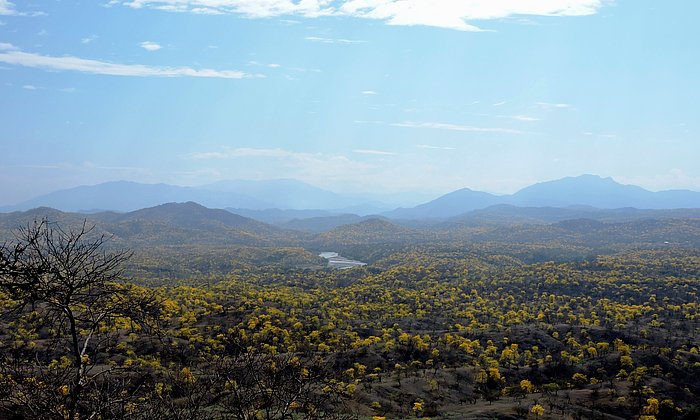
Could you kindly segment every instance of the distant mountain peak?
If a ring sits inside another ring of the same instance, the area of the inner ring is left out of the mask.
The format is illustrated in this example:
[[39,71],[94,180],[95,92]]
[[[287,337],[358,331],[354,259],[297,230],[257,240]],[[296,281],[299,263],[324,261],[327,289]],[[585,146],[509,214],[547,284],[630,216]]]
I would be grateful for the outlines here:
[[591,174],[584,174],[534,184],[524,188],[511,195],[497,196],[465,188],[454,191],[428,203],[408,209],[400,209],[383,214],[391,219],[410,219],[447,218],[496,205],[507,205],[538,208],[548,207],[557,208],[615,209],[620,208],[655,209],[700,208],[700,193],[680,190],[652,192],[638,186],[621,184],[612,178]]

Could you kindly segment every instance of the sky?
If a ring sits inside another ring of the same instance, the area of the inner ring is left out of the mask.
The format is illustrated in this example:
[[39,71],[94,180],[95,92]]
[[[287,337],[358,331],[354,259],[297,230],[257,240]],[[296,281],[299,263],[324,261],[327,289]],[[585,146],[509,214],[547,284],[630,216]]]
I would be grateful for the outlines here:
[[590,173],[651,189],[700,189],[700,24],[700,2],[689,0],[276,0],[0,0],[0,205],[15,203],[57,189],[117,180],[196,186],[226,179],[297,179],[338,192],[399,192],[444,193],[464,187],[496,193],[511,193],[531,183]]

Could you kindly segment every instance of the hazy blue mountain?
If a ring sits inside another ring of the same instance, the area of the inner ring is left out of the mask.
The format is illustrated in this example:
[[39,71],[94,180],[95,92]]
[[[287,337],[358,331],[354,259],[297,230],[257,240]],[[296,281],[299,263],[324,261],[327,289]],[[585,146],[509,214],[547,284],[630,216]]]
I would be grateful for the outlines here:
[[336,212],[327,210],[319,210],[269,209],[260,210],[235,208],[226,208],[227,211],[236,214],[266,223],[280,225],[296,219],[304,219],[336,216],[340,214]]
[[569,177],[558,180],[540,183],[527,187],[508,197],[507,203],[518,206],[555,207],[571,207],[580,209],[590,207],[601,209],[619,209],[624,208],[647,209],[667,209],[700,208],[700,192],[685,190],[674,190],[653,192],[637,186],[620,184],[611,178],[604,178],[593,175],[582,175],[577,177]]
[[50,193],[24,202],[10,208],[12,210],[26,210],[38,207],[50,207],[64,211],[77,212],[83,211],[92,213],[96,210],[108,210],[126,212],[159,205],[164,203],[194,201],[208,207],[218,208],[227,207],[266,208],[273,206],[261,200],[237,193],[223,193],[190,187],[175,186],[164,184],[145,184],[123,181],[116,181],[90,186],[82,186]]
[[446,218],[458,215],[473,210],[488,207],[503,202],[503,198],[498,196],[465,188],[447,194],[427,203],[411,208],[401,208],[381,214],[384,216],[393,219],[414,219],[437,218]]
[[[266,208],[291,209],[316,209],[329,210],[358,204],[358,201],[311,185],[300,181],[288,179],[253,181],[242,180],[222,181],[200,187],[200,189],[220,192],[241,194],[272,204]],[[246,206],[235,206],[239,208],[246,208]]]
[[[298,210],[313,209],[327,210],[350,208],[366,211],[362,214],[372,213],[377,209],[385,210],[393,207],[368,199],[364,200],[360,197],[349,197],[315,187],[300,181],[283,179],[263,181],[224,181],[197,187],[185,187],[162,184],[145,184],[122,181],[111,182],[89,186],[82,186],[58,191],[43,195],[16,205],[0,208],[4,212],[23,210],[44,206],[66,211],[89,213],[107,210],[111,211],[126,212],[172,202],[182,202],[193,201],[210,208],[229,208],[258,210],[273,209],[294,209]],[[346,210],[333,212],[337,214],[350,212]]]
[[[403,207],[410,208],[427,202],[435,199],[442,195],[437,193],[410,192],[382,193],[368,192],[360,195],[352,194],[348,194],[348,197],[353,197],[359,201],[366,202],[370,205],[374,204],[374,213],[392,210],[398,207]],[[348,213],[358,213],[357,211],[350,208],[344,208]]]
[[694,208],[700,207],[700,193],[686,190],[677,190],[657,192],[652,192],[637,186],[619,184],[611,178],[603,178],[592,175],[583,175],[576,177],[569,177],[554,181],[539,183],[523,189],[510,197],[508,203],[519,206],[541,206],[562,207],[577,205],[585,205],[603,209],[630,207],[645,209]]
[[[92,213],[100,209],[121,212],[127,212],[171,202],[195,202],[209,208],[229,208],[234,213],[256,212],[244,214],[262,221],[280,224],[296,219],[354,214],[361,216],[377,214],[396,220],[412,220],[445,219],[497,205],[537,208],[550,208],[550,215],[542,219],[544,210],[518,210],[517,216],[527,222],[527,218],[551,222],[571,217],[598,218],[587,213],[601,209],[631,208],[656,210],[661,209],[700,208],[700,192],[681,190],[652,192],[637,186],[619,184],[612,179],[589,174],[536,184],[525,188],[512,195],[499,196],[466,188],[458,190],[421,205],[384,212],[386,205],[369,200],[365,201],[325,190],[294,180],[246,181],[224,181],[199,187],[183,187],[164,184],[147,184],[119,181],[58,191],[0,210],[6,212],[42,207],[50,207],[65,211]],[[552,208],[578,210],[577,214],[566,214]],[[502,217],[508,217],[507,210],[501,208]],[[489,217],[493,217],[495,210],[491,210]],[[563,214],[555,217],[554,212]]]
[[548,207],[519,207],[505,204],[501,204],[482,209],[471,211],[447,220],[443,225],[455,224],[475,226],[487,224],[547,224],[570,220],[587,219],[605,222],[619,222],[646,219],[673,219],[700,218],[700,209],[664,209],[660,210],[646,209],[638,209],[629,207],[614,209],[599,209],[587,206],[572,206],[564,208]]
[[652,192],[637,186],[619,184],[610,178],[602,178],[591,174],[535,184],[525,188],[512,195],[498,196],[466,189],[457,190],[425,204],[408,209],[399,209],[382,214],[393,219],[449,218],[496,205],[506,205],[535,208],[549,208],[549,210],[514,210],[506,208],[492,209],[487,216],[494,217],[499,211],[503,222],[508,217],[518,216],[521,222],[548,222],[573,218],[588,218],[599,209],[611,209],[628,208],[657,210],[662,209],[691,209],[700,208],[700,193],[687,190],[677,190]]
[[519,207],[507,204],[498,204],[487,208],[474,210],[448,219],[446,223],[456,223],[468,225],[495,224],[546,224],[565,220],[590,217],[600,211],[594,208],[578,209],[573,208],[539,207]]

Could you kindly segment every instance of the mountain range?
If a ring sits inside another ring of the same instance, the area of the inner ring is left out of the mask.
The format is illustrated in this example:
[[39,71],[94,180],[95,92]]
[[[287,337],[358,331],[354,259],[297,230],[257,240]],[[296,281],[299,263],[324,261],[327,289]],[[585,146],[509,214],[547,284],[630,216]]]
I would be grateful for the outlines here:
[[187,187],[164,184],[147,184],[124,181],[117,181],[88,186],[81,186],[53,192],[13,205],[0,207],[0,212],[21,211],[39,207],[50,207],[64,211],[90,213],[106,210],[120,212],[127,212],[173,202],[196,202],[209,208],[229,208],[239,210],[252,210],[259,211],[269,209],[294,210],[337,210],[336,213],[351,210],[356,213],[367,214],[380,212],[393,208],[395,204],[381,202],[369,197],[359,197],[339,194],[296,180],[281,179],[262,181],[223,181],[196,187]]
[[447,194],[427,203],[410,208],[401,208],[382,214],[390,219],[414,219],[447,218],[458,216],[465,213],[498,205],[507,205],[521,207],[535,207],[609,209],[627,208],[644,209],[657,209],[700,208],[700,192],[685,190],[675,190],[652,192],[637,186],[619,184],[611,178],[604,178],[593,175],[584,175],[576,177],[569,177],[558,180],[539,183],[522,189],[511,195],[495,195],[466,188]]
[[[645,248],[683,248],[700,246],[700,210],[592,210],[518,207],[499,205],[435,223],[421,225],[412,221],[390,220],[377,217],[369,218],[338,216],[338,223],[308,219],[307,224],[298,228],[271,225],[219,209],[210,209],[193,202],[166,204],[126,213],[100,212],[91,214],[73,213],[42,207],[23,212],[0,213],[0,244],[13,241],[18,229],[45,218],[65,229],[79,229],[85,222],[96,227],[91,234],[104,235],[110,247],[135,250],[141,259],[164,253],[181,263],[191,258],[204,265],[211,252],[227,254],[231,258],[239,258],[238,253],[250,253],[250,247],[271,250],[280,248],[313,251],[306,256],[314,260],[320,251],[333,251],[365,261],[375,260],[377,256],[390,254],[395,247],[405,245],[465,243],[538,244],[545,248],[551,243],[568,244],[582,258],[592,249],[613,251],[633,245]],[[284,252],[278,257],[286,260],[295,259],[296,251]],[[547,252],[526,258],[553,258]]]
[[[162,184],[145,184],[122,181],[112,182],[57,191],[11,206],[0,208],[0,212],[23,211],[38,207],[49,207],[63,211],[91,213],[98,211],[130,212],[171,202],[195,202],[209,208],[217,208],[268,223],[304,229],[302,220],[315,218],[314,226],[306,226],[305,230],[319,232],[319,224],[326,228],[359,221],[361,216],[376,214],[394,220],[448,219],[496,206],[502,214],[506,206],[575,210],[587,214],[599,209],[618,209],[629,208],[655,210],[666,209],[700,209],[700,192],[681,190],[653,192],[637,186],[620,184],[612,179],[591,175],[582,175],[532,185],[510,195],[496,195],[464,188],[416,206],[391,209],[391,203],[378,201],[374,196],[350,196],[329,191],[295,180],[241,181],[223,181],[198,187],[185,187]],[[539,218],[543,211],[536,211]]]

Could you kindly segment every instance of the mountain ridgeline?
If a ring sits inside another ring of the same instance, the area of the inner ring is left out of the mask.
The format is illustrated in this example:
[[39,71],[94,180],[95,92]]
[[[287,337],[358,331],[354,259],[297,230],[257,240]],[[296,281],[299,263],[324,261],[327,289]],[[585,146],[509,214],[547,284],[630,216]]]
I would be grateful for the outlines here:
[[[289,247],[317,251],[333,250],[352,254],[359,245],[373,244],[378,252],[387,252],[397,244],[443,243],[447,242],[540,244],[554,242],[580,248],[573,254],[581,256],[590,251],[615,250],[630,244],[646,247],[700,246],[700,193],[689,191],[651,192],[638,187],[619,184],[608,178],[583,176],[533,185],[509,196],[498,196],[466,189],[456,191],[412,208],[401,208],[381,214],[361,216],[340,210],[272,208],[266,210],[229,208],[217,209],[193,201],[161,203],[127,212],[97,211],[86,213],[67,211],[59,204],[71,202],[70,208],[108,207],[122,199],[121,208],[138,205],[140,195],[156,202],[168,198],[179,198],[194,194],[205,202],[213,197],[242,197],[257,202],[276,196],[278,203],[290,203],[296,191],[307,198],[295,201],[296,205],[322,204],[329,208],[337,196],[294,181],[256,183],[230,182],[209,185],[204,196],[204,189],[124,183],[113,183],[58,192],[29,202],[39,204],[53,204],[59,208],[43,207],[0,214],[0,240],[12,240],[12,230],[44,218],[68,226],[77,226],[86,221],[95,225],[95,233],[109,236],[113,246],[140,250],[168,246],[215,247]],[[279,188],[288,188],[285,194],[280,194]],[[320,202],[310,199],[315,194]],[[360,257],[373,258],[365,253]],[[224,206],[225,201],[214,201]]]
[[524,208],[499,205],[438,222],[390,220],[382,217],[362,217],[345,215],[306,219],[275,225],[266,223],[219,209],[210,209],[193,202],[166,204],[126,213],[100,212],[90,214],[70,213],[44,207],[26,211],[0,214],[0,242],[11,241],[17,228],[45,219],[67,227],[80,226],[85,222],[96,227],[93,233],[110,238],[109,245],[116,248],[129,248],[141,253],[156,249],[171,248],[192,256],[199,253],[205,255],[222,251],[249,247],[262,248],[292,248],[312,252],[306,259],[312,261],[319,252],[331,250],[365,261],[386,257],[393,249],[410,245],[459,243],[506,247],[517,244],[525,248],[536,245],[548,247],[553,244],[570,249],[567,258],[581,258],[591,253],[612,252],[632,246],[648,249],[700,247],[700,210],[643,210],[625,209],[615,210],[536,208]]
[[421,205],[411,208],[402,208],[383,214],[387,217],[397,219],[447,218],[496,205],[506,205],[523,207],[583,208],[588,210],[629,208],[642,209],[665,209],[700,208],[700,193],[687,190],[676,190],[652,192],[636,186],[619,184],[612,179],[589,175],[578,176],[540,183],[527,187],[511,195],[498,196],[468,189],[458,190]]
[[[58,191],[11,206],[1,207],[0,212],[24,211],[39,207],[48,207],[68,212],[93,213],[103,211],[128,212],[174,202],[195,202],[209,208],[218,208],[268,223],[281,225],[287,223],[293,228],[305,225],[298,221],[313,218],[336,218],[317,222],[331,228],[351,222],[354,215],[365,216],[376,215],[395,220],[447,219],[496,206],[507,206],[575,210],[584,217],[601,210],[630,208],[648,210],[700,208],[700,192],[685,190],[652,192],[637,186],[619,184],[612,179],[589,175],[584,175],[531,185],[511,195],[496,195],[466,188],[455,191],[422,204],[395,208],[399,202],[392,196],[382,200],[373,195],[345,195],[332,192],[295,180],[245,181],[224,181],[197,187],[183,187],[164,184],[143,184],[121,181],[81,187]],[[307,226],[307,230],[319,232],[318,226]],[[413,201],[417,202],[424,195],[416,194]]]

